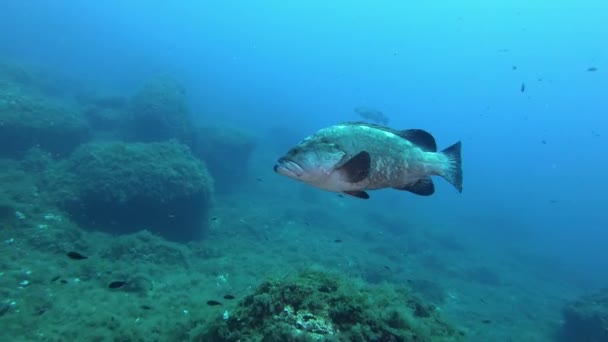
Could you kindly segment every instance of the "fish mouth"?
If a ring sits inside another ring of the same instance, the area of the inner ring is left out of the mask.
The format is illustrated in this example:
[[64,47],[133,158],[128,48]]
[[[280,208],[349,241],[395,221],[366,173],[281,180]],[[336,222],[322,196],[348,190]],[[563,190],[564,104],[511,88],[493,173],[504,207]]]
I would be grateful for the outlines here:
[[297,178],[301,177],[304,173],[304,171],[300,165],[293,161],[285,158],[282,158],[278,160],[278,163],[274,167],[274,171],[282,175],[289,176],[287,177]]

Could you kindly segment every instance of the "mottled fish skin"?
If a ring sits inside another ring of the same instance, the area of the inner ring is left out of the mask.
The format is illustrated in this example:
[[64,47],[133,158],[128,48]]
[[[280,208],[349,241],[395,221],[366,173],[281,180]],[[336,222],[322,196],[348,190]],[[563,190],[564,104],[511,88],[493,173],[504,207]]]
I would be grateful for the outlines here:
[[430,176],[438,175],[448,179],[460,192],[462,188],[462,174],[460,162],[460,142],[441,152],[437,152],[434,138],[428,133],[421,130],[398,131],[384,126],[358,122],[350,122],[324,128],[302,141],[279,160],[274,170],[278,173],[328,191],[343,192],[361,198],[370,197],[363,191],[387,188],[406,190],[421,195],[430,195],[435,191]]
[[382,130],[366,124],[355,123],[351,124],[347,123],[326,128],[317,132],[318,136],[312,139],[320,138],[333,139],[340,148],[346,153],[345,159],[349,159],[362,151],[367,151],[371,157],[370,175],[363,181],[356,183],[341,182],[339,189],[332,186],[327,186],[336,190],[346,191],[363,190],[371,190],[403,186],[414,182],[424,177],[432,175],[439,175],[447,158],[441,154],[424,151],[413,143],[386,130]]

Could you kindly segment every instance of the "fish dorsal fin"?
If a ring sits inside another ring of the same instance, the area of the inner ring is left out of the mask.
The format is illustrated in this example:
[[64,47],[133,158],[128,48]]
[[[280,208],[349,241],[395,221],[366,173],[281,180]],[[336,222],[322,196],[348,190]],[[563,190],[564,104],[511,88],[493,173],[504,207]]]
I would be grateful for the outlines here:
[[369,153],[365,151],[362,151],[347,161],[341,166],[338,169],[338,171],[342,172],[345,178],[345,180],[351,183],[357,183],[365,179],[369,176],[371,164],[371,158]]
[[389,127],[377,124],[361,121],[346,121],[348,122],[343,122],[342,125],[351,126],[367,126],[367,127],[379,129],[391,132],[399,132],[395,130],[394,130]]
[[396,134],[408,140],[414,144],[418,146],[424,150],[430,152],[437,152],[437,146],[434,138],[429,132],[419,129],[409,129],[407,130],[399,131]]
[[414,183],[399,187],[395,187],[394,189],[408,191],[417,195],[424,196],[429,196],[433,194],[435,190],[433,180],[429,177],[421,179]]
[[437,152],[437,146],[434,138],[429,132],[419,129],[396,130],[389,127],[384,126],[365,122],[345,122],[344,125],[363,126],[381,130],[392,133],[407,140],[411,142],[417,146],[428,152]]

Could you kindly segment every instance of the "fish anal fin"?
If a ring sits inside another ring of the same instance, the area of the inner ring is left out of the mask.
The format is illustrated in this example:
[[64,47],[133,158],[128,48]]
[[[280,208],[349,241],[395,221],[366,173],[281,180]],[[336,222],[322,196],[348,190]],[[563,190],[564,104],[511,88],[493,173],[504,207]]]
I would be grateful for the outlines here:
[[337,169],[344,175],[345,180],[350,183],[357,183],[362,181],[368,177],[370,172],[371,162],[371,158],[369,153],[365,151],[362,151],[347,161],[341,166]]
[[362,199],[369,199],[370,197],[368,193],[364,191],[344,191],[344,193],[349,195],[355,197]]
[[394,187],[394,189],[399,190],[408,191],[414,194],[422,196],[429,196],[433,194],[435,190],[433,180],[429,177],[418,180],[417,182],[410,184],[398,187]]

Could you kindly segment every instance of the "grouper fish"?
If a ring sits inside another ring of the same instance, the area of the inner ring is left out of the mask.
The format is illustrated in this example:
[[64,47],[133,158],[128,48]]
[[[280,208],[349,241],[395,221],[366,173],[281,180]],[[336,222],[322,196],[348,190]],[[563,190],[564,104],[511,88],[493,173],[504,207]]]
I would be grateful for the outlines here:
[[365,119],[371,120],[379,124],[386,125],[390,122],[388,117],[384,115],[384,113],[376,109],[367,107],[357,107],[353,109],[358,115]]
[[303,140],[280,158],[274,168],[274,172],[328,191],[342,193],[368,200],[369,194],[365,191],[388,188],[406,191],[423,196],[433,195],[435,189],[431,176],[441,176],[453,185],[461,193],[463,178],[461,163],[461,143],[458,142],[438,153],[434,137],[429,133],[420,129],[397,130],[384,126],[360,122],[349,122],[324,128]]

